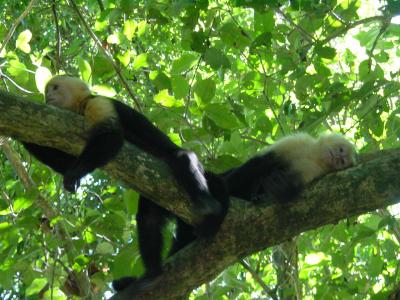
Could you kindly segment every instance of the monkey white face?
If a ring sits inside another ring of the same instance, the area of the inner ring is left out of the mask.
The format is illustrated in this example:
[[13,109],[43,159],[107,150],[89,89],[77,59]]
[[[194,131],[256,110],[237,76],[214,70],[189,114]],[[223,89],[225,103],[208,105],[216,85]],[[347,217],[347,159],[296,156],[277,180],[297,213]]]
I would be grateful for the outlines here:
[[47,84],[45,90],[45,96],[46,104],[52,105],[69,110],[76,111],[80,101],[87,97],[91,94],[89,88],[84,82],[79,79],[71,77],[65,76],[54,76]]
[[322,135],[318,140],[319,147],[323,164],[331,171],[340,170],[352,166],[356,164],[356,153],[354,145],[342,136],[334,134],[330,134],[328,135]]

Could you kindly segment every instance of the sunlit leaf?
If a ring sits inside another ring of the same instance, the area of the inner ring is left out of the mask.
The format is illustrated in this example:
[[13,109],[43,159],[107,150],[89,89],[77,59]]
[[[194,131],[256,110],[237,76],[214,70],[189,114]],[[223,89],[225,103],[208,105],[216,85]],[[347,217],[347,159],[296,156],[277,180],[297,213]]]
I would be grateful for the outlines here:
[[79,57],[78,59],[78,63],[81,75],[83,80],[87,82],[90,82],[92,78],[92,72],[90,64],[85,60],[83,58]]
[[176,75],[186,71],[195,65],[198,59],[198,57],[199,56],[187,53],[185,54],[184,54],[178,59],[174,61],[172,67],[171,74]]
[[92,91],[93,91],[97,94],[108,97],[112,98],[113,97],[117,94],[113,87],[106,85],[96,85],[92,87]]
[[188,82],[184,76],[178,75],[176,76],[172,76],[171,80],[172,88],[175,98],[178,99],[184,98],[187,96],[190,87]]
[[214,97],[216,90],[216,85],[214,81],[210,78],[204,80],[200,80],[195,84],[194,89],[196,100],[199,104],[202,103],[204,104],[210,102],[213,97]]
[[229,110],[225,105],[219,104],[213,103],[215,104],[209,104],[205,107],[205,111],[208,117],[213,120],[216,124],[222,128],[228,129],[232,129],[237,127],[239,124],[237,119],[236,118]]
[[19,34],[17,39],[16,42],[16,48],[17,48],[26,53],[30,53],[31,49],[29,43],[32,37],[32,35],[31,31],[27,29]]
[[138,69],[140,68],[149,66],[148,59],[148,54],[146,53],[142,53],[135,57],[133,64],[133,68],[137,70]]
[[135,21],[133,20],[126,20],[123,27],[123,32],[126,37],[128,40],[132,40],[134,36],[137,26]]
[[29,296],[37,294],[45,287],[48,282],[49,281],[45,278],[36,278],[38,279],[34,279],[33,281],[27,289],[25,293]]
[[36,70],[35,74],[35,78],[37,89],[38,89],[40,93],[44,94],[46,83],[50,80],[52,76],[51,71],[44,67],[40,67]]
[[154,96],[154,100],[155,102],[167,107],[171,107],[174,106],[179,105],[179,103],[173,96],[169,95],[168,90],[161,90],[159,93]]

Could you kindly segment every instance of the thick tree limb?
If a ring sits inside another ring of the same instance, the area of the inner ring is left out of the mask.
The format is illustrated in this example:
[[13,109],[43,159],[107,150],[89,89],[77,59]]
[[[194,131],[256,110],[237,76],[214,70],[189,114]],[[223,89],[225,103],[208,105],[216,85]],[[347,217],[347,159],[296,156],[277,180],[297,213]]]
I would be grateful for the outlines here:
[[[169,260],[165,267],[166,273],[139,299],[177,299],[201,284],[212,279],[227,267],[235,262],[240,258],[255,252],[280,243],[302,232],[327,224],[337,223],[339,220],[393,204],[400,201],[400,178],[397,173],[400,166],[400,149],[376,153],[364,158],[357,167],[326,176],[307,187],[299,199],[289,204],[272,204],[254,205],[233,199],[228,215],[218,234],[212,240],[200,240],[179,252]],[[55,147],[73,154],[80,152],[84,139],[84,123],[81,117],[61,110],[32,103],[5,93],[0,93],[0,134],[22,140]],[[154,199],[160,204],[190,222],[191,218],[188,207],[188,201],[183,192],[179,191],[165,165],[131,146],[125,146],[115,161],[106,166],[106,171],[126,184]],[[117,300],[131,300],[128,289],[112,299]]]
[[[241,201],[233,201],[231,208],[221,229],[213,240],[200,240],[179,252],[169,260],[165,267],[166,272],[144,295],[136,299],[176,299],[203,283],[213,279],[228,266],[234,263],[240,258],[271,246],[279,244],[303,232],[328,224],[335,224],[341,219],[353,216],[395,203],[400,202],[400,178],[397,170],[400,165],[400,151],[383,153],[380,157],[351,169],[324,177],[309,186],[298,200],[288,204],[258,205],[245,204]],[[129,300],[129,289],[112,300]]]
[[[0,91],[0,135],[9,136],[21,141],[31,142],[41,145],[50,146],[75,155],[81,151],[85,141],[87,127],[82,116],[61,109],[32,102],[5,92]],[[156,202],[177,214],[190,223],[192,219],[189,209],[189,202],[185,194],[176,184],[166,164],[133,146],[125,144],[122,150],[114,161],[108,164],[104,169],[112,176],[126,185],[151,198]]]

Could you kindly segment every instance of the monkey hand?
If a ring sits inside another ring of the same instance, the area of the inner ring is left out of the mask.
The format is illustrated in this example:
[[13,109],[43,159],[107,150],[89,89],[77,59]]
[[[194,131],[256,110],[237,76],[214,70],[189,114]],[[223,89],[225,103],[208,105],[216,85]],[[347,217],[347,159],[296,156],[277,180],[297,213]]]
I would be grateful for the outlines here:
[[77,189],[80,185],[80,176],[76,175],[73,171],[68,171],[64,174],[64,178],[63,183],[65,189],[70,192],[75,193]]

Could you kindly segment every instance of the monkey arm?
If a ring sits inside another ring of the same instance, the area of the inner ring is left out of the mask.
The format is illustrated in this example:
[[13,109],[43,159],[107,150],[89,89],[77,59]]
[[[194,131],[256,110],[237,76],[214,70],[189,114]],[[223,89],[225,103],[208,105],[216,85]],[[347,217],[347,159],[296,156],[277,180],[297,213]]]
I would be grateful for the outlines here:
[[68,169],[72,166],[76,159],[76,157],[72,155],[66,153],[60,150],[44,146],[42,146],[32,143],[23,142],[24,147],[37,159],[57,172],[64,175]]
[[93,171],[97,168],[105,165],[117,155],[123,144],[124,139],[122,130],[117,120],[111,118],[94,125],[90,131],[86,145],[77,159],[67,171],[64,175],[64,187],[69,191],[75,191],[76,187],[79,186],[79,180],[84,176]]

